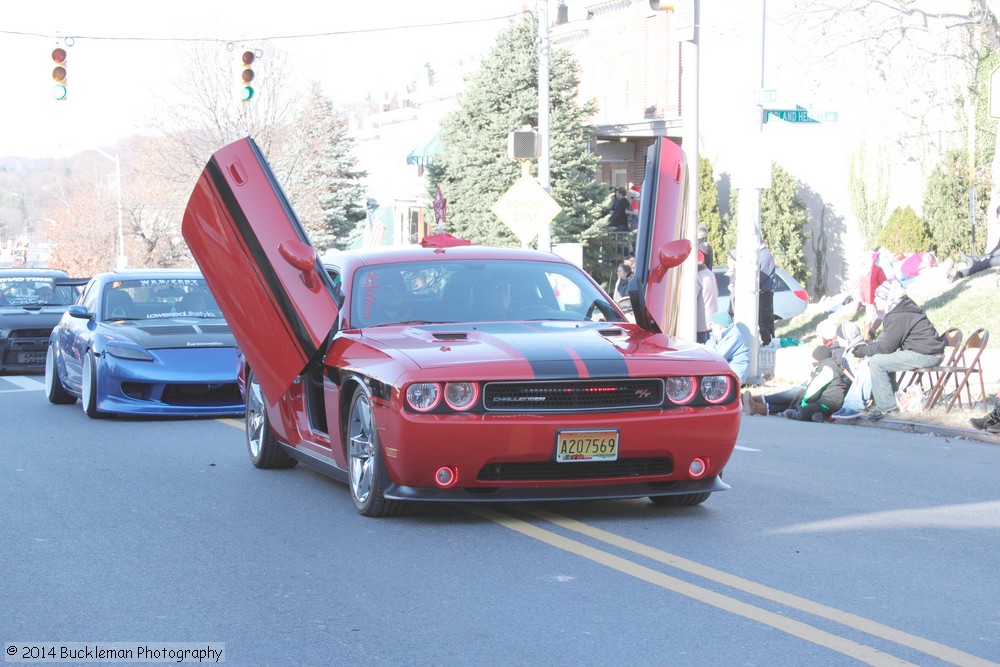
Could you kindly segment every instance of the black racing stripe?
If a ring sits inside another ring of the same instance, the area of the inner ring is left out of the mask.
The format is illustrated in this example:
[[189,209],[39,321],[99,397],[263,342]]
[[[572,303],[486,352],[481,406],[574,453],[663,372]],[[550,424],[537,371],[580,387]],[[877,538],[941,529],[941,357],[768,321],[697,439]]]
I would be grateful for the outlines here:
[[585,328],[579,333],[567,331],[565,335],[546,327],[545,323],[501,323],[476,326],[482,331],[504,335],[506,341],[516,348],[529,363],[538,379],[580,378],[578,362],[583,364],[590,378],[628,377],[628,368],[622,353],[613,345],[595,336],[592,330]]
[[[237,198],[225,177],[222,166],[214,156],[206,166],[206,172],[228,211],[237,230],[243,239],[273,298],[276,302],[306,358],[312,359],[318,351],[306,327],[296,311],[288,294],[274,270],[270,259],[264,250]],[[280,189],[275,192],[287,210],[288,205]]]

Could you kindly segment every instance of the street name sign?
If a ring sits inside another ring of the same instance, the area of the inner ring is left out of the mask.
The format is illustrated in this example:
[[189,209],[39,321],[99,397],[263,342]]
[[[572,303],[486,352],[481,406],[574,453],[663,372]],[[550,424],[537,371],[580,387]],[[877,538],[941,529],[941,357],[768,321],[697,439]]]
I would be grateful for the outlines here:
[[800,106],[794,109],[763,109],[763,122],[767,123],[769,119],[773,118],[791,123],[805,123],[838,122],[838,112],[832,111],[815,112]]

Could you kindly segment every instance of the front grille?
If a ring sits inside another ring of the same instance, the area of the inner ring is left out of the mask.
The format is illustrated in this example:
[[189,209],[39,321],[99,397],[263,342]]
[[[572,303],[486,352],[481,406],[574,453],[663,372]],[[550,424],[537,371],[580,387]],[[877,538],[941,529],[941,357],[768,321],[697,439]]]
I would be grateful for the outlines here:
[[501,382],[487,383],[484,388],[484,406],[486,411],[523,413],[528,412],[617,410],[659,407],[663,402],[664,385],[661,379],[622,379],[618,380],[602,380],[535,382],[521,382],[515,383]]
[[[193,383],[189,384],[169,384],[164,386],[160,401],[165,404],[179,406],[202,406],[209,407],[238,404],[242,401],[238,385],[234,383],[218,383],[214,384]],[[122,387],[122,392],[131,398],[145,401],[152,400],[153,389],[156,385],[138,382],[123,382]]]
[[669,474],[673,471],[672,460],[668,458],[636,458],[613,461],[598,461],[559,463],[553,461],[520,463],[498,463],[485,465],[477,474],[477,480],[483,482],[534,481],[557,480],[589,480],[648,476]]
[[51,328],[26,328],[24,329],[17,329],[11,330],[8,337],[12,339],[17,338],[44,338],[47,342],[52,330]]

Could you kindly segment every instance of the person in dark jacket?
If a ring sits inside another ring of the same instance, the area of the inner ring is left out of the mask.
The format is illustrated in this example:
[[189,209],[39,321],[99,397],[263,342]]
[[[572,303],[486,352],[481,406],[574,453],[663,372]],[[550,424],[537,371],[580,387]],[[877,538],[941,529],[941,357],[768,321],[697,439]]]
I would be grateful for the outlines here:
[[874,406],[862,419],[879,420],[888,414],[898,412],[891,373],[936,366],[941,363],[945,342],[921,308],[907,296],[903,287],[898,281],[892,280],[881,284],[875,291],[875,309],[884,314],[882,318],[882,330],[875,341],[859,345],[853,349],[856,356],[869,358]]
[[819,345],[812,351],[813,371],[804,385],[756,398],[749,390],[744,391],[743,398],[744,414],[780,414],[788,418],[806,421],[824,422],[842,406],[848,387],[841,368],[833,358],[831,348],[825,345]]
[[780,284],[776,272],[776,264],[773,255],[761,239],[758,246],[759,280],[758,325],[760,333],[761,345],[769,345],[775,334],[775,326],[773,302],[774,292]]
[[614,199],[611,206],[611,213],[609,223],[616,231],[628,231],[628,220],[627,216],[629,208],[629,203],[626,191],[624,187],[620,187],[616,190]]

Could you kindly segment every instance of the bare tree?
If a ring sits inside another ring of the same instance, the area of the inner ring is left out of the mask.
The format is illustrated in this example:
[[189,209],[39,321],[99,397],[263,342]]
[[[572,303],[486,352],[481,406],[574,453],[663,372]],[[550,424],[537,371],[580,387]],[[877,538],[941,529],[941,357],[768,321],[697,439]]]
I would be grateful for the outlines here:
[[253,49],[259,55],[255,63],[258,74],[254,82],[255,94],[248,102],[236,98],[236,85],[240,65],[236,60],[244,48],[221,43],[197,43],[185,56],[185,77],[173,83],[171,96],[157,106],[151,125],[169,140],[161,146],[163,162],[160,172],[165,179],[191,186],[214,151],[231,142],[247,136],[252,136],[267,156],[271,153],[290,120],[296,94],[287,88],[286,59],[283,53],[269,46]]

